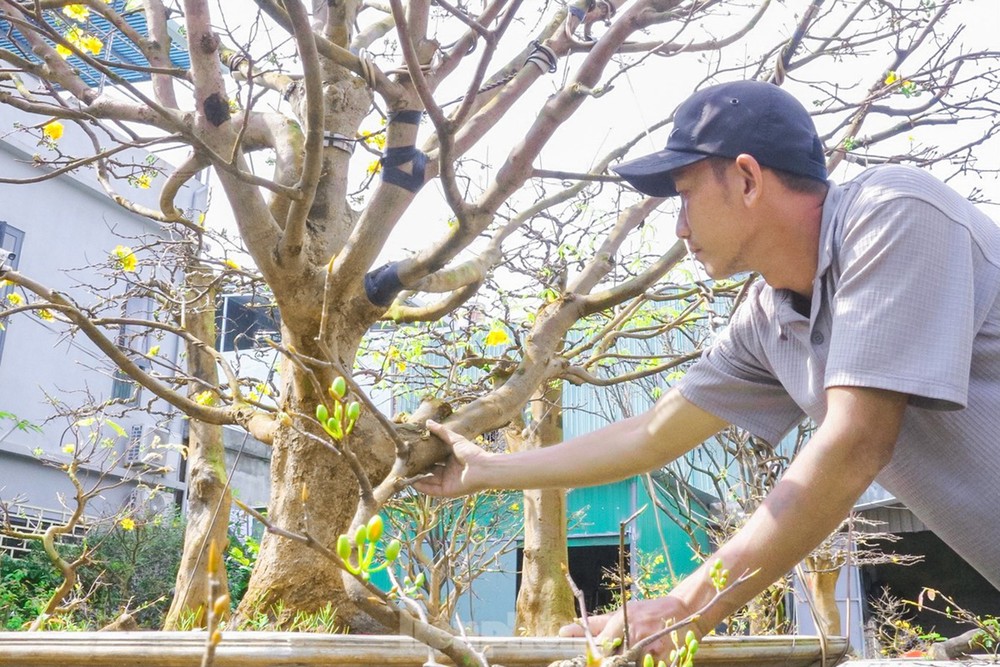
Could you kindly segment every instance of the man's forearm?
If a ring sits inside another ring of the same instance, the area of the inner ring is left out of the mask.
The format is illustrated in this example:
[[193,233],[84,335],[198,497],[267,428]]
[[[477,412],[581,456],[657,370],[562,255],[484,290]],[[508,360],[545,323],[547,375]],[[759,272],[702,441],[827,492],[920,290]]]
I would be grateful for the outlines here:
[[[824,424],[798,455],[783,477],[743,527],[704,564],[671,593],[683,600],[685,608],[691,611],[701,608],[716,594],[707,572],[717,558],[730,572],[730,582],[746,572],[757,572],[748,581],[725,595],[698,626],[707,631],[794,567],[839,525],[888,459],[897,433],[890,428],[888,434],[868,433],[862,425],[848,423],[857,416],[847,415]],[[891,424],[893,411],[903,409],[898,400],[891,400],[881,408],[872,408],[872,416],[879,415]]]
[[528,489],[543,488],[573,488],[608,483],[657,468],[681,455],[716,432],[724,425],[722,421],[687,402],[678,392],[672,391],[649,412],[559,444],[537,449],[495,456],[475,472],[475,485],[484,488]]

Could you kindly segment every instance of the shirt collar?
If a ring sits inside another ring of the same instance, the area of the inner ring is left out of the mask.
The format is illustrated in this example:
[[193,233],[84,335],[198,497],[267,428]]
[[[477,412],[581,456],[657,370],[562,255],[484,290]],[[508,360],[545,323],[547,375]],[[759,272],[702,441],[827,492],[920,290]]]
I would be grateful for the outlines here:
[[816,274],[814,280],[814,295],[822,284],[822,278],[832,264],[833,259],[835,230],[836,224],[834,218],[838,209],[844,193],[844,188],[832,181],[828,181],[828,190],[823,204],[822,211]]

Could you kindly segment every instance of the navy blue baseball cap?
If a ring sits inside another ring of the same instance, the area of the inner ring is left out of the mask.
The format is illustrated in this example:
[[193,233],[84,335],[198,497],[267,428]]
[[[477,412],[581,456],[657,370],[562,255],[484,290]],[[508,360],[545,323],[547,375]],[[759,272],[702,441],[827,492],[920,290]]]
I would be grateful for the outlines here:
[[798,100],[776,85],[760,81],[737,81],[715,85],[696,92],[679,106],[675,112],[674,125],[664,150],[623,163],[613,168],[622,178],[644,194],[663,197],[678,195],[669,172],[712,156],[734,158],[743,153],[751,155],[763,166],[825,181],[827,176],[823,146],[810,115]]

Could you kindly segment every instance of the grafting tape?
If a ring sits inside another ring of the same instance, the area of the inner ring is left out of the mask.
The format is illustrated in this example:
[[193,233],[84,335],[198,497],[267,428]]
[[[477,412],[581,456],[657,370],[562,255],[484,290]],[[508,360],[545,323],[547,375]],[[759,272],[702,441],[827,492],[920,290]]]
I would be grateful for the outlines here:
[[[403,147],[390,147],[385,150],[381,159],[383,181],[403,188],[413,193],[418,192],[424,183],[424,175],[428,156],[414,146],[405,146]],[[407,163],[412,163],[412,168],[410,174],[399,168]]]
[[369,272],[364,276],[364,286],[367,297],[372,304],[382,307],[388,307],[403,287],[399,278],[397,262],[391,262]]

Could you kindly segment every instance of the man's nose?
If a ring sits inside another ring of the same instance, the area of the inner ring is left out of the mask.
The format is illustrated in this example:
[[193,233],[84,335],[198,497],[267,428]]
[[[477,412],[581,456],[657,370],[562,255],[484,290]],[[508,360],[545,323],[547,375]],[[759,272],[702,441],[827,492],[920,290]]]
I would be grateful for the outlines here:
[[690,233],[690,229],[688,226],[685,207],[682,205],[678,215],[675,227],[675,233],[678,238],[683,239],[687,239]]

